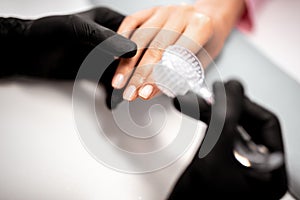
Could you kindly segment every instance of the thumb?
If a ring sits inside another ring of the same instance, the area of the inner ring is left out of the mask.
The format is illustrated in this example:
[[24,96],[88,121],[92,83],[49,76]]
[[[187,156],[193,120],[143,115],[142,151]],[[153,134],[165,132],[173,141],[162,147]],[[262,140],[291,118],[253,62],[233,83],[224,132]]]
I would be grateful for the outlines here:
[[[220,113],[224,113],[225,111],[225,125],[224,129],[226,126],[237,125],[238,122],[242,111],[244,95],[244,89],[240,82],[235,80],[231,80],[224,84],[217,82],[213,85],[213,87],[215,98],[215,108],[217,108],[213,111]],[[225,94],[222,91],[224,91],[225,89]],[[226,101],[223,100],[226,99]]]
[[177,96],[177,97],[173,99],[173,104],[177,110],[184,114],[189,116],[197,120],[200,120],[208,124],[211,113],[211,107],[203,98],[196,96],[196,94],[190,92],[183,96]]

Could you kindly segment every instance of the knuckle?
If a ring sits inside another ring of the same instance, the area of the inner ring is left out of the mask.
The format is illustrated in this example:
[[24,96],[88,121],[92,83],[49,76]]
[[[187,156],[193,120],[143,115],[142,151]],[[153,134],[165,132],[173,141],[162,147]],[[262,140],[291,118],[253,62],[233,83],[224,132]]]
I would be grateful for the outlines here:
[[155,48],[150,48],[152,49],[148,49],[147,52],[147,56],[148,56],[156,60],[160,59],[162,54],[162,53],[161,49]]
[[146,45],[144,41],[145,39],[145,37],[143,33],[147,30],[145,30],[138,29],[134,31],[132,36],[131,39],[131,40],[137,44],[139,50],[146,48],[147,43]]
[[138,86],[142,85],[146,79],[146,77],[143,73],[142,71],[137,70],[132,77],[130,81],[130,83],[135,85]]
[[206,15],[202,15],[202,21],[207,24],[210,24],[211,22],[211,18],[210,17]]
[[196,24],[197,25],[205,26],[207,28],[212,28],[212,21],[210,17],[201,13],[197,13],[197,12],[193,15],[192,19],[192,23]]
[[152,41],[150,47],[150,48],[156,50],[164,48],[162,47],[164,46],[162,41],[158,39],[156,39]]

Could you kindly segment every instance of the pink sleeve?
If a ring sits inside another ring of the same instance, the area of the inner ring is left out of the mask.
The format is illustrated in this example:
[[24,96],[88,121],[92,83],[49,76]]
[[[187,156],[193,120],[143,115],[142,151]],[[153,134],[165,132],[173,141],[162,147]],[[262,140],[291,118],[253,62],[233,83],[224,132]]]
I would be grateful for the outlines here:
[[255,21],[255,12],[257,8],[259,5],[263,0],[245,0],[246,8],[244,13],[241,18],[238,22],[237,25],[238,29],[242,31],[243,32],[249,32],[253,29]]

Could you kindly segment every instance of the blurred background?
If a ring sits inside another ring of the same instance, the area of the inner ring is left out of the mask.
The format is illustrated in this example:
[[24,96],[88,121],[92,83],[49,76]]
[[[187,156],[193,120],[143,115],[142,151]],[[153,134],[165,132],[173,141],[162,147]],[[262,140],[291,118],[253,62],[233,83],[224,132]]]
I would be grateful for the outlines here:
[[265,5],[260,8],[257,13],[255,22],[256,24],[254,29],[251,33],[247,34],[247,38],[266,56],[271,60],[284,71],[287,73],[299,82],[300,82],[300,62],[298,56],[299,56],[300,48],[299,43],[300,45],[300,14],[298,8],[300,8],[300,0],[289,0],[285,1],[279,0],[268,0]]

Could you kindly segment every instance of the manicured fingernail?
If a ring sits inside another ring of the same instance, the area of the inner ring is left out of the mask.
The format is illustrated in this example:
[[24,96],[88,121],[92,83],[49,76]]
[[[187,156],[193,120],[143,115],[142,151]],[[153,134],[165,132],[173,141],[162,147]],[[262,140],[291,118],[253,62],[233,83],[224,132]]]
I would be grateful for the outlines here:
[[134,96],[135,96],[136,88],[134,85],[129,85],[131,86],[127,87],[123,94],[123,98],[126,100],[130,101],[133,100]]
[[124,77],[124,75],[122,74],[116,74],[118,75],[114,76],[112,83],[112,86],[115,88],[119,89],[123,87]]
[[140,89],[139,92],[139,96],[140,96],[145,99],[146,99],[152,94],[153,90],[153,86],[151,85],[146,85]]

